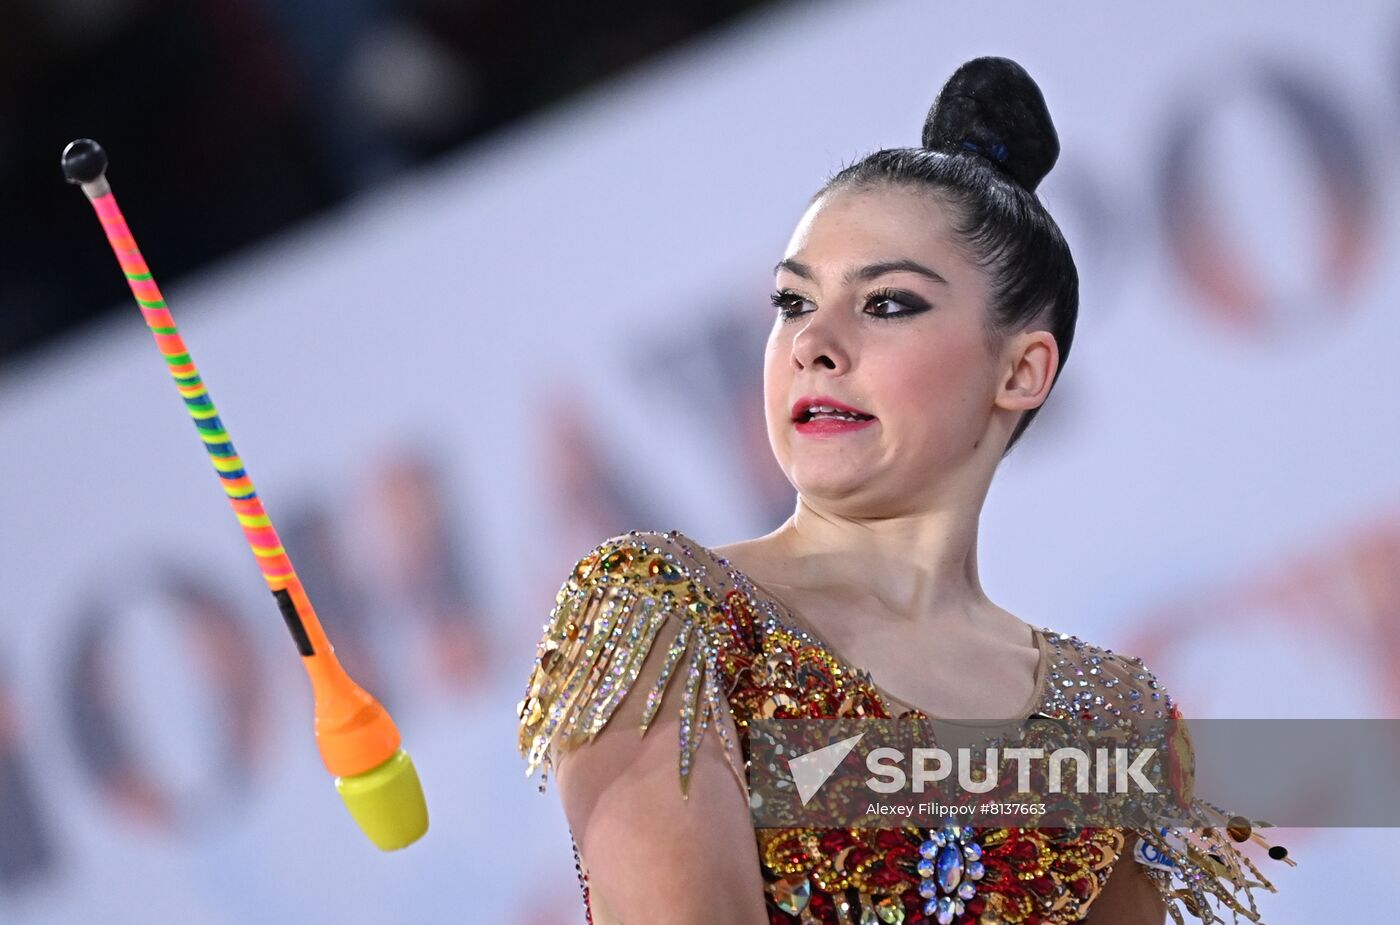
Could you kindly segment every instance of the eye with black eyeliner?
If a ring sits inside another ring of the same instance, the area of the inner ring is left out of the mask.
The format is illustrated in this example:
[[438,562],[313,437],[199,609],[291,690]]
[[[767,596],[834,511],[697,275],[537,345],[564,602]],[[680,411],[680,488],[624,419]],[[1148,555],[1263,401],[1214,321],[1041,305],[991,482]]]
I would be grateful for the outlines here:
[[779,318],[785,322],[792,320],[804,313],[791,307],[795,304],[800,304],[806,300],[794,291],[787,289],[781,289],[771,293],[770,300],[773,306],[779,310]]
[[[917,295],[906,291],[890,289],[881,289],[871,293],[866,297],[863,310],[873,317],[884,319],[901,319],[922,313],[930,308],[929,304]],[[780,289],[771,294],[770,299],[773,306],[778,309],[780,319],[785,322],[791,321],[807,313],[796,308],[808,300],[790,289]],[[892,303],[902,306],[903,310],[874,312],[868,311],[870,305],[879,303]]]
[[929,304],[917,295],[906,291],[890,289],[880,289],[868,295],[865,304],[867,309],[874,303],[892,303],[902,306],[906,310],[893,312],[870,313],[875,317],[892,319],[897,318],[905,318],[922,313],[930,308]]

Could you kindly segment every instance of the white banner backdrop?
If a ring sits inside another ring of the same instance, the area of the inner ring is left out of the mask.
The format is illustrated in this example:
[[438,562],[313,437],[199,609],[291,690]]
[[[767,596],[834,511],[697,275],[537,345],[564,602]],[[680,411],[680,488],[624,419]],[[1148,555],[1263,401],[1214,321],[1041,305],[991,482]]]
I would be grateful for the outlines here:
[[[309,691],[278,617],[135,307],[0,375],[0,922],[580,922],[577,887],[556,795],[539,796],[515,753],[515,709],[552,596],[575,558],[619,530],[678,528],[711,545],[767,532],[791,511],[792,493],[770,459],[762,426],[760,370],[771,268],[811,192],[834,170],[873,148],[914,144],[937,87],[966,58],[996,53],[1020,60],[1043,86],[1064,150],[1041,193],[1071,240],[1084,283],[1074,356],[1044,412],[998,475],[984,517],[980,558],[989,595],[1023,618],[1144,656],[1193,716],[1399,716],[1400,419],[1394,412],[1400,161],[1400,16],[1385,2],[1348,3],[1345,14],[1304,3],[977,5],[884,1],[792,4],[751,18],[166,292],[190,349],[348,667],[393,710],[425,783],[433,829],[421,844],[389,856],[370,848],[343,810],[313,748]],[[1298,869],[1262,861],[1282,890],[1263,905],[1273,925],[1366,917],[1394,897],[1400,837],[1386,830],[1286,832]],[[113,150],[110,176],[120,197],[123,154]],[[139,240],[143,204],[122,203]]]

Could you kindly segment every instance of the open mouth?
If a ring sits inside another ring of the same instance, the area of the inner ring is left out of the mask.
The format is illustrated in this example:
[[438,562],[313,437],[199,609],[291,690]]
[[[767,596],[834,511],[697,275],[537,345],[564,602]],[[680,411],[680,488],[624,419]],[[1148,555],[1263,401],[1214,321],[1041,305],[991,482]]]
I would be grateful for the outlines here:
[[854,422],[873,420],[873,415],[827,406],[816,405],[805,408],[794,420],[798,423],[805,423],[825,419]]

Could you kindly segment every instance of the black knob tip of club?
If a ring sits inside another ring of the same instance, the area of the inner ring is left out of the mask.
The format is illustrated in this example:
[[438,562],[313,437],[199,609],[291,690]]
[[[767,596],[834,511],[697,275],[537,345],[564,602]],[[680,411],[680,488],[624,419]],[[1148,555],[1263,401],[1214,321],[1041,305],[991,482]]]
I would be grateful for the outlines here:
[[65,148],[61,157],[61,165],[66,178],[70,183],[81,184],[92,182],[103,176],[108,165],[108,159],[105,151],[100,144],[91,139],[84,138],[71,141]]

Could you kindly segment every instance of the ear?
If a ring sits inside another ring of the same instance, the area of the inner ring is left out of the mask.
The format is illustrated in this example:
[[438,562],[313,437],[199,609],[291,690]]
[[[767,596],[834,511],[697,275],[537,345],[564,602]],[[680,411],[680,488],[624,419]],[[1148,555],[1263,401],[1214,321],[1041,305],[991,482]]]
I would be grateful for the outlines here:
[[1059,366],[1059,351],[1055,338],[1048,330],[1039,329],[1019,332],[1007,338],[1001,354],[1005,374],[995,398],[995,406],[1014,411],[1022,411],[1039,407],[1047,397]]

